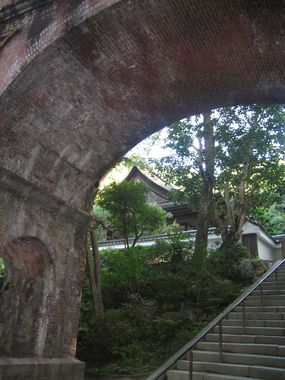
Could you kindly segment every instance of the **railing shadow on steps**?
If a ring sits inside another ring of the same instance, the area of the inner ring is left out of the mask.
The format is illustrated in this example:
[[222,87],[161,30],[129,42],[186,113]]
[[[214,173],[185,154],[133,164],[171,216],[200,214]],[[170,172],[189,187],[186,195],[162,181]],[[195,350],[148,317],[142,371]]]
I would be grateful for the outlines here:
[[166,378],[167,371],[173,368],[178,360],[187,354],[189,354],[189,380],[192,380],[193,376],[193,350],[199,342],[205,338],[208,333],[210,333],[217,325],[219,328],[219,337],[218,341],[219,349],[219,358],[222,363],[222,355],[223,351],[222,347],[223,343],[222,334],[222,322],[236,307],[241,306],[242,308],[242,327],[245,334],[246,322],[245,300],[249,296],[260,286],[261,308],[263,310],[263,299],[262,284],[271,274],[275,273],[276,288],[278,283],[278,268],[285,262],[285,258],[273,264],[271,268],[233,302],[203,329],[189,342],[173,355],[145,380],[162,380]]

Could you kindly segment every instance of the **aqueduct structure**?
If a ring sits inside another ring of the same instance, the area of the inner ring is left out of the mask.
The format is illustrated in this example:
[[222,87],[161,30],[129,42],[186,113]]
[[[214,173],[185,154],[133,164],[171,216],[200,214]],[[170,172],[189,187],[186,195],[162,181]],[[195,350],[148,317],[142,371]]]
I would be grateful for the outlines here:
[[0,252],[6,267],[6,279],[0,295],[0,379],[78,380],[83,378],[83,365],[74,359],[85,257],[85,234],[94,193],[101,177],[131,147],[151,133],[170,123],[188,115],[219,106],[256,102],[285,102],[285,0],[70,0],[1,0],[0,16]]

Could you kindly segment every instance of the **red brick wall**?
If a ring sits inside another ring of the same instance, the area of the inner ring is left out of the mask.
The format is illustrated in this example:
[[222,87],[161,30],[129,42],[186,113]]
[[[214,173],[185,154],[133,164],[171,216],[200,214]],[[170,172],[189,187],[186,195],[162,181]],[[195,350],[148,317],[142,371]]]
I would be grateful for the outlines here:
[[93,200],[94,189],[100,178],[123,153],[152,132],[185,116],[218,106],[261,101],[268,102],[285,102],[285,57],[284,10],[283,1],[259,0],[253,2],[246,0],[137,0],[101,1],[91,0],[77,1],[57,0],[44,7],[0,25],[1,42],[11,27],[18,30],[0,49],[0,88],[2,93],[0,105],[0,252],[7,243],[20,236],[33,236],[42,241],[52,255],[57,281],[53,294],[54,298],[52,309],[48,317],[47,352],[54,355],[68,355],[74,350],[84,255],[84,237],[86,218],[80,209],[89,210]]
[[[18,20],[20,32],[2,49],[0,56],[1,77],[4,81],[3,89],[17,73],[18,77],[2,97],[0,106],[1,120],[0,129],[1,161],[5,167],[42,187],[76,207],[89,207],[93,185],[115,161],[134,144],[153,131],[184,116],[212,107],[243,102],[264,101],[284,101],[285,93],[284,54],[284,23],[282,2],[258,1],[253,3],[246,1],[210,0],[203,2],[196,0],[170,0],[161,2],[150,0],[121,0],[65,33],[70,28],[108,3],[92,1],[53,2],[48,8],[42,8],[34,14],[27,14]],[[18,75],[19,68],[35,56],[34,60]],[[37,55],[47,45],[44,51]]]
[[[2,94],[10,83],[20,72],[24,66],[37,56],[40,52],[73,27],[103,9],[117,2],[119,0],[77,0],[73,1],[63,0],[55,0],[42,7],[37,7],[37,4],[43,1],[35,2],[31,1],[35,10],[24,13],[10,19],[6,19],[2,24],[0,15],[0,38],[8,34],[12,27],[18,31],[13,35],[5,45],[5,49],[0,49],[1,53],[0,62],[1,67],[0,88],[0,94]],[[13,8],[16,16],[18,10],[15,6],[15,1],[9,0],[0,2],[0,12],[6,7],[7,11],[1,15],[8,15],[9,7]]]

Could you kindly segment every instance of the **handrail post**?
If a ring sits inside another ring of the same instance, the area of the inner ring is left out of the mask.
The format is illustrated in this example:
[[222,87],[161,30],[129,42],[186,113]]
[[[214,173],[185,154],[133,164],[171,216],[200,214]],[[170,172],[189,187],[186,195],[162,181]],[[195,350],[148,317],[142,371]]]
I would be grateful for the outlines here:
[[275,281],[276,291],[278,288],[278,275],[277,268],[274,273],[275,273]]
[[260,287],[260,291],[261,303],[261,309],[262,313],[264,310],[263,305],[264,307],[263,298],[263,288],[261,283]]
[[189,352],[189,380],[193,380],[193,355],[192,348]]
[[222,356],[222,325],[220,321],[219,323],[219,358],[221,363],[223,359]]
[[246,328],[245,317],[245,301],[243,301],[242,304],[242,320],[243,334],[247,333],[246,332]]

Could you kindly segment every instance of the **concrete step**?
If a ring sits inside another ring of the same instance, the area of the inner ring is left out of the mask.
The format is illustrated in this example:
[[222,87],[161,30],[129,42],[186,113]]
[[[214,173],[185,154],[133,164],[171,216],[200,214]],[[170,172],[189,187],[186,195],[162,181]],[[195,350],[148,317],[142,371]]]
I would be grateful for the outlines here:
[[[199,342],[193,351],[193,380],[241,380],[250,379],[285,380],[285,263],[278,269],[277,282],[274,273],[262,284],[262,292],[259,287],[245,300],[245,308],[238,306],[222,321],[222,362],[220,362],[219,345],[219,327],[217,326],[205,336],[204,341]],[[189,380],[189,361],[185,359],[177,361],[175,369],[168,371],[168,380]],[[245,330],[243,326],[243,314],[245,310]]]
[[[272,367],[285,368],[285,356],[280,356],[251,354],[251,355],[244,353],[229,353],[223,351],[222,356],[222,362],[227,363],[247,365],[257,365],[268,366]],[[193,357],[194,361],[203,362],[220,362],[219,353],[214,351],[193,350]],[[179,360],[177,363],[177,369],[186,370],[189,366],[189,360]],[[284,374],[285,376],[285,369]]]
[[200,362],[194,362],[193,365],[194,371],[201,372],[206,372],[215,373],[234,376],[243,377],[249,377],[262,379],[273,380],[284,380],[284,369],[280,368],[263,366],[253,366],[237,364],[222,363]]
[[[266,306],[285,306],[285,299],[270,299],[264,298],[263,301],[263,305]],[[247,300],[246,298],[245,305],[248,306],[260,306],[261,304],[261,299],[248,298]]]
[[[248,305],[245,307],[246,313],[255,313],[264,312],[281,313],[285,313],[285,306],[264,306],[262,309],[260,305],[256,306]],[[242,308],[243,307],[239,306],[235,308],[234,311],[241,312],[242,312]]]
[[[193,380],[261,380],[261,379],[246,377],[239,377],[228,375],[224,375],[215,373],[197,372],[195,372],[197,371],[193,372]],[[187,371],[173,370],[169,370],[167,373],[167,379],[170,380],[189,380],[189,372]]]
[[281,291],[285,290],[285,286],[277,285],[277,288],[276,285],[272,283],[270,283],[262,285],[264,290]]
[[277,294],[267,294],[266,295],[265,290],[262,295],[262,298],[260,292],[254,293],[252,295],[248,296],[247,300],[262,300],[260,299],[267,300],[285,300],[285,293],[283,294],[278,294],[275,292]]
[[[246,327],[245,330],[241,327],[237,326],[223,326],[222,328],[223,334],[240,334],[251,335],[280,336],[285,336],[285,330],[284,328],[272,327]],[[216,327],[215,327],[213,331],[214,333],[218,333],[220,328]]]
[[[270,277],[269,279],[264,281],[262,284],[262,286],[272,285],[276,287],[276,282],[274,277],[272,278]],[[278,290],[279,288],[283,290],[285,286],[285,282],[284,280],[279,278],[278,280],[277,278],[277,286]]]
[[[249,354],[275,355],[276,356],[285,356],[285,345],[262,344],[246,343],[223,343],[222,348],[223,352],[227,352]],[[197,344],[196,349],[201,350],[219,352],[219,346],[218,342],[201,342]]]
[[284,275],[283,276],[285,275],[284,269],[280,269],[278,270],[273,273],[273,276],[275,276],[275,272],[277,273],[277,276],[282,275],[280,276]]
[[[283,271],[278,271],[277,274],[277,281],[285,281],[285,275]],[[267,281],[274,280],[275,282],[275,273],[273,274],[266,280],[264,281]]]
[[[270,295],[284,295],[285,297],[285,290],[267,289],[262,288],[262,290],[263,296]],[[252,294],[252,296],[260,296],[260,288],[258,287]]]
[[285,281],[283,279],[279,278],[277,278],[277,281],[276,281],[274,276],[272,277],[270,277],[261,284],[263,286],[261,287],[268,285],[272,284],[272,285],[276,286],[276,282],[277,283],[278,287],[282,289],[285,287]]
[[[248,320],[285,320],[285,313],[277,313],[267,312],[251,313],[247,313],[246,311],[245,315],[245,319]],[[231,312],[226,319],[227,320],[235,319],[237,320],[241,320],[242,318],[242,313],[238,312]]]
[[[245,317],[245,325],[249,327],[280,327],[285,329],[285,320],[247,320]],[[236,319],[227,319],[229,320],[225,320],[222,322],[222,326],[242,326],[244,322],[240,319],[234,320]]]
[[[277,336],[255,335],[240,335],[223,333],[223,342],[226,343],[245,343],[264,344],[285,345],[285,336]],[[214,333],[210,333],[206,336],[204,341],[209,342],[218,342],[219,339],[219,335]]]

